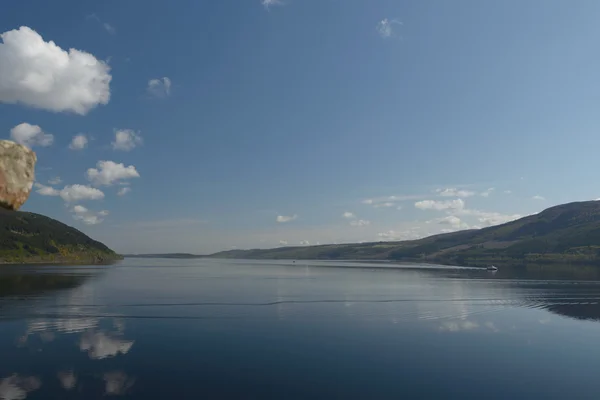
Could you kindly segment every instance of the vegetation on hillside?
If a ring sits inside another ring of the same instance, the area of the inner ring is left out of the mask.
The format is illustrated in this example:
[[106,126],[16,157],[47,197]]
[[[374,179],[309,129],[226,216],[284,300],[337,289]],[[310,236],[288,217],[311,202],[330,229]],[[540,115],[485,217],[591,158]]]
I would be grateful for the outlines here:
[[211,257],[228,258],[273,259],[361,259],[403,261],[413,261],[444,264],[481,266],[489,264],[512,265],[531,263],[565,263],[600,264],[600,200],[565,204],[546,209],[538,214],[500,225],[476,230],[469,230],[437,235],[417,240],[396,242],[376,242],[372,243],[289,247],[261,250],[235,250],[216,253]]
[[17,212],[0,209],[0,263],[99,263],[111,261],[122,258],[103,244],[90,238],[81,232],[60,222],[41,215],[27,212]]

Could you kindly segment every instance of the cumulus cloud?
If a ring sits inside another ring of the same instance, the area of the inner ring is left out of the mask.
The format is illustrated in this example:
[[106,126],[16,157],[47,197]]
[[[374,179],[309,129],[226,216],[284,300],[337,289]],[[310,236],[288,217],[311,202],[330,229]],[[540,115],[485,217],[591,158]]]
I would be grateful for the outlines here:
[[350,225],[360,227],[370,225],[370,221],[369,220],[357,219],[359,220],[354,220],[350,222]]
[[102,332],[87,332],[82,335],[79,344],[80,350],[87,352],[89,357],[96,360],[117,356],[119,354],[127,354],[134,344],[134,341],[123,340],[109,335]]
[[102,185],[107,186],[129,179],[135,178],[139,178],[140,176],[135,167],[132,165],[125,167],[123,163],[116,163],[112,161],[98,161],[96,168],[89,168],[87,171],[87,177],[90,182],[98,187]]
[[[54,138],[52,134],[48,134],[43,132],[40,126],[27,123],[22,123],[11,129],[11,138],[16,142],[29,147],[38,146],[47,147],[53,144]],[[2,78],[2,70],[0,67],[0,81]],[[1,58],[0,60],[0,66],[1,64]]]
[[58,177],[51,178],[53,179],[48,180],[48,183],[51,185],[57,185],[61,183],[63,183],[62,182],[61,178],[57,176]]
[[392,20],[385,18],[378,23],[376,27],[377,31],[381,37],[385,39],[389,38],[393,36],[395,32],[395,25],[403,25],[400,21],[393,19]]
[[149,80],[147,87],[147,92],[152,96],[160,98],[167,97],[170,95],[172,82],[167,76],[162,78],[154,79]]
[[124,187],[120,189],[119,190],[117,193],[118,196],[123,196],[130,192],[131,192],[131,188],[127,187]]
[[449,188],[441,189],[441,188],[436,190],[436,193],[441,196],[446,197],[460,197],[464,198],[469,197],[475,195],[475,192],[466,190],[462,190],[455,188]]
[[288,245],[288,242],[284,240],[280,240],[279,243],[281,245]]
[[41,195],[46,196],[59,196],[67,203],[85,200],[99,200],[104,198],[104,193],[98,189],[83,185],[75,184],[77,185],[68,185],[60,190],[38,183],[33,184],[37,188],[36,192]]
[[307,240],[302,240],[301,242],[300,240],[300,245],[310,245],[310,242]]
[[484,226],[490,226],[497,225],[512,221],[524,217],[519,214],[504,214],[496,212],[490,212],[472,209],[462,209],[457,212],[458,215],[474,216]]
[[94,225],[102,223],[105,216],[106,216],[110,213],[105,210],[97,212],[91,211],[84,207],[80,205],[76,205],[70,210],[73,214],[73,218],[82,222],[87,225]]
[[539,195],[536,195],[531,198],[534,200],[544,201],[545,199],[544,197]]
[[36,192],[41,195],[46,196],[58,196],[60,195],[60,191],[52,187],[44,185],[39,183],[35,183],[33,186],[37,188]]
[[104,198],[104,193],[98,189],[83,185],[76,184],[65,186],[59,193],[60,197],[67,203],[80,201],[85,200],[99,200]]
[[64,50],[51,41],[46,42],[38,33],[26,26],[0,34],[3,43],[0,43],[0,103],[20,104],[55,112],[71,112],[84,115],[99,104],[108,104],[110,97],[110,67],[90,54],[76,49]]
[[434,210],[438,211],[445,210],[459,210],[464,208],[465,204],[462,199],[455,199],[457,200],[443,201],[426,200],[420,201],[415,203],[415,207],[422,210]]
[[115,130],[115,141],[111,143],[114,150],[125,151],[129,151],[140,145],[144,143],[140,134],[130,129],[121,129],[119,130]]
[[288,216],[278,215],[276,221],[279,223],[285,223],[293,221],[297,219],[299,217],[296,215]]
[[70,150],[81,150],[87,147],[88,141],[88,137],[84,134],[79,134],[75,136],[74,136],[69,146]]
[[343,215],[343,217],[347,219],[352,219],[357,217],[351,212],[344,212]]

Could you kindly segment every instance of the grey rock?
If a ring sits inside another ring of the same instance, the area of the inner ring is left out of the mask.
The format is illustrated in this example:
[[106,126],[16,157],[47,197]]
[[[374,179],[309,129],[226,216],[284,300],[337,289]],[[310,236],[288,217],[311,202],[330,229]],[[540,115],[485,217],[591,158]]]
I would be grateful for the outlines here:
[[10,210],[18,210],[27,200],[32,189],[35,176],[35,166],[37,159],[36,153],[24,146],[11,141],[0,140],[0,207]]

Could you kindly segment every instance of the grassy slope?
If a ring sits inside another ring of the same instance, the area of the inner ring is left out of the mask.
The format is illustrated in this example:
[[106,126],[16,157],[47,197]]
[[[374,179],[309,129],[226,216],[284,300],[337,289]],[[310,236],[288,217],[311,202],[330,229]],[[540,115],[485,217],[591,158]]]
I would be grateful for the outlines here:
[[23,262],[89,263],[109,261],[121,258],[116,253],[103,244],[92,239],[81,232],[60,222],[38,214],[23,212],[16,212],[0,209],[0,263]]
[[540,213],[501,225],[477,230],[470,230],[433,236],[413,241],[314,246],[302,247],[289,247],[265,250],[237,250],[218,253],[212,256],[226,258],[303,259],[374,259],[416,261],[463,265],[508,264],[561,262],[600,263],[600,201],[589,201],[561,205],[547,209]]

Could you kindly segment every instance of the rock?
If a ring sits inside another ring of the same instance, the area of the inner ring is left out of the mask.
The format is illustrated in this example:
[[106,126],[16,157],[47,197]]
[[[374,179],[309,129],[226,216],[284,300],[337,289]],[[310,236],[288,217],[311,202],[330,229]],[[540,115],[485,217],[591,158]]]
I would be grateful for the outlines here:
[[28,198],[32,188],[35,175],[35,165],[37,160],[37,156],[33,151],[22,145],[10,141],[0,140],[0,207],[10,210],[18,210],[25,203]]

